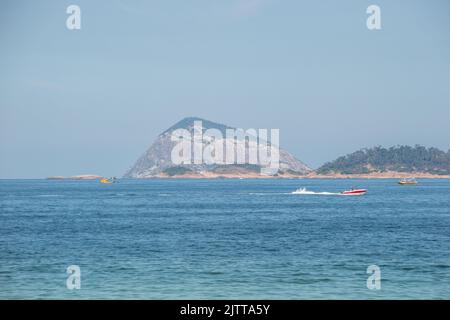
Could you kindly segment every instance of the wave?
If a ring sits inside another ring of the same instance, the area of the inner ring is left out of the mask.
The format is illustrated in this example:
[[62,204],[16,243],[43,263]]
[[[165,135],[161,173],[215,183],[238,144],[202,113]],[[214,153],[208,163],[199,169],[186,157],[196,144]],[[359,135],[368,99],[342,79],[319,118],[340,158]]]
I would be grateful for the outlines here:
[[318,192],[310,191],[305,188],[301,188],[296,190],[292,192],[291,193],[291,194],[306,195],[331,195],[335,196],[338,195],[342,195],[341,193],[323,192]]

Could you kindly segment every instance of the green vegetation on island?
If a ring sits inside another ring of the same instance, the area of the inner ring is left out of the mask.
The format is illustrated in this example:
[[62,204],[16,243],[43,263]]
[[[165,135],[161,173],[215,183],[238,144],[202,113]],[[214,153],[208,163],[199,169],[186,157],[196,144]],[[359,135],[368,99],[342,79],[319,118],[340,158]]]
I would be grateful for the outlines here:
[[163,170],[163,173],[167,174],[169,176],[183,175],[188,173],[192,173],[192,170],[188,168],[181,166],[173,166],[175,167],[170,167]]
[[367,149],[362,149],[353,153],[340,157],[333,161],[325,164],[315,171],[319,174],[330,174],[334,173],[349,174],[367,174],[375,172],[384,172],[391,171],[395,172],[422,173],[426,173],[444,175],[450,174],[450,150],[445,152],[436,148],[427,148],[423,146],[417,145],[413,147],[409,146],[397,146],[386,148],[379,146]]

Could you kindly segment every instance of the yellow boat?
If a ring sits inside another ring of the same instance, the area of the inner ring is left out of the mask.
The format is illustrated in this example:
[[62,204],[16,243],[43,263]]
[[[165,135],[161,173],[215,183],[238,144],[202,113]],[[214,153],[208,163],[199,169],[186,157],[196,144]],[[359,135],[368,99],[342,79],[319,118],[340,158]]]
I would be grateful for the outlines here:
[[100,181],[100,183],[107,184],[113,183],[112,182],[112,181],[106,178],[102,178]]

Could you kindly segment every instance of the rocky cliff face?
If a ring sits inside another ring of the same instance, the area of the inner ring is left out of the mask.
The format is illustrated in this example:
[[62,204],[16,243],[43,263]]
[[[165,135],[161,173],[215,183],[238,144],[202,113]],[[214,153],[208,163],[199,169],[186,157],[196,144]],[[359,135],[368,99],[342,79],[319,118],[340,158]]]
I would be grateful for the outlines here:
[[[217,139],[216,141],[222,142],[227,142],[226,129],[235,129],[225,125],[198,118],[190,117],[180,121],[159,135],[150,147],[124,175],[125,178],[177,177],[177,176],[192,177],[261,177],[261,168],[265,168],[260,162],[253,164],[208,164],[204,163],[200,164],[180,164],[172,162],[172,151],[178,142],[172,140],[172,135],[175,130],[180,129],[184,129],[193,134],[194,130],[194,122],[201,121],[203,132],[208,129],[215,129],[223,135],[223,139]],[[307,175],[312,170],[285,150],[279,149],[279,169],[275,176],[282,176],[286,177]],[[202,143],[203,150],[209,143],[206,138]],[[249,147],[248,141],[244,146]]]

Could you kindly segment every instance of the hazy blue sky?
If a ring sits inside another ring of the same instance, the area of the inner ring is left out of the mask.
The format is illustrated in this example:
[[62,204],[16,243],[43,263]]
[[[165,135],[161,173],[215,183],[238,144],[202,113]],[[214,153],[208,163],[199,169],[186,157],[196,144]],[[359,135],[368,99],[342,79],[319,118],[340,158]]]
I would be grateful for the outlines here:
[[[92,173],[121,176],[147,148],[158,134],[185,116],[196,116],[242,128],[280,128],[280,145],[314,168],[343,154],[374,145],[419,144],[450,149],[450,1],[355,0],[351,1],[237,0],[81,1],[29,1],[7,0],[0,3],[0,178],[38,177]],[[71,4],[80,5],[82,13],[82,30],[71,31],[66,28],[66,7]],[[370,32],[366,27],[366,9],[371,3],[381,6],[382,30]]]

